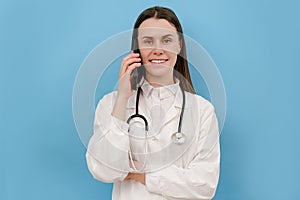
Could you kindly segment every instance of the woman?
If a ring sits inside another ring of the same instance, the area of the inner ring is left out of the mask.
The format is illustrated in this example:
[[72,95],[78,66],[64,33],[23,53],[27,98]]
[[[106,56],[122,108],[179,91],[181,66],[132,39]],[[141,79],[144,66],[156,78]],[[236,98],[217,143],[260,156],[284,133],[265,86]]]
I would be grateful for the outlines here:
[[[218,182],[220,157],[218,124],[213,106],[205,99],[195,94],[190,77],[186,56],[184,37],[180,23],[174,12],[167,8],[157,6],[145,10],[139,16],[135,24],[132,39],[132,50],[130,54],[123,58],[119,78],[118,91],[105,95],[100,101],[95,112],[94,134],[90,140],[86,157],[89,169],[94,178],[103,182],[114,183],[112,198],[116,200],[125,199],[213,199]],[[146,118],[129,117],[138,112]]]

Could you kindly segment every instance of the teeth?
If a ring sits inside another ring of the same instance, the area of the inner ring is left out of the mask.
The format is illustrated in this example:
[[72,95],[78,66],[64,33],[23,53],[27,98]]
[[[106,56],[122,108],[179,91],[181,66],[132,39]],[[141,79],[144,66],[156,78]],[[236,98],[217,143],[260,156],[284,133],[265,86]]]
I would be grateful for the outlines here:
[[162,63],[166,61],[167,60],[151,60],[152,63]]

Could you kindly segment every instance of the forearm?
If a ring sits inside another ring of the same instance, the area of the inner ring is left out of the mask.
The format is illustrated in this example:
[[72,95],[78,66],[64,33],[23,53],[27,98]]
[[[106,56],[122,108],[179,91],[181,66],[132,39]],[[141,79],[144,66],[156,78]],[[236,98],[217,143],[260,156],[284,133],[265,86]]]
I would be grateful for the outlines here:
[[119,180],[123,180],[126,176],[129,171],[128,150],[129,152],[129,139],[127,134],[128,127],[127,123],[113,116],[112,115],[112,104],[115,98],[113,93],[105,96],[98,105],[95,113],[94,128],[94,134],[90,139],[88,147],[86,156],[89,169],[94,178],[106,182],[113,182]]
[[116,99],[116,101],[113,108],[112,115],[113,116],[123,121],[125,121],[126,107],[128,100],[127,98],[123,97],[122,97],[118,95]]
[[[211,167],[212,164],[203,163],[204,168],[200,165],[196,168],[191,168],[187,169],[177,167],[173,165],[160,171],[146,174],[145,181],[147,190],[150,192],[162,195],[171,199],[198,199],[205,200],[212,199],[215,193],[217,187],[219,174],[219,164],[217,160]],[[208,167],[204,166],[211,165]]]
[[128,174],[128,170],[127,172],[126,169],[123,171],[117,170],[107,166],[103,163],[97,160],[91,153],[87,152],[86,155],[86,159],[88,168],[93,177],[97,180],[108,183],[112,183],[118,181],[123,181]]

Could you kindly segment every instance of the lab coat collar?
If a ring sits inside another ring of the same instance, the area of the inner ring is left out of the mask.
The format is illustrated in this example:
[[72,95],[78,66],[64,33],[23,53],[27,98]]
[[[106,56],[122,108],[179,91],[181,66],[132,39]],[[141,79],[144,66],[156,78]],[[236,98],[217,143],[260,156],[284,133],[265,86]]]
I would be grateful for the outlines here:
[[[180,113],[181,113],[183,98],[181,90],[178,81],[178,88],[176,91],[175,96],[175,100],[173,104],[167,111],[165,116],[163,120],[162,126],[167,125],[165,124],[170,123],[172,122],[177,123],[177,120],[173,120],[175,119],[179,119]],[[135,90],[129,99],[127,106],[127,109],[131,109],[130,113],[134,113],[135,112],[136,98],[137,91]],[[185,92],[186,99],[185,104],[185,111],[191,107],[190,94],[187,92]],[[140,108],[140,113],[148,113],[149,116],[148,110],[143,110],[143,108]],[[151,119],[147,119],[150,125],[152,123]]]
[[[182,108],[182,104],[183,98],[181,90],[179,84],[180,83],[178,79],[177,79],[175,84],[171,85],[171,86],[170,90],[168,89],[166,90],[170,91],[174,92],[175,97],[175,101],[172,107],[179,108],[181,109]],[[133,93],[129,99],[127,105],[126,109],[135,109],[136,105],[136,98],[137,90],[134,90]],[[185,108],[189,108],[191,105],[192,104],[188,101],[188,97],[189,93],[185,91],[186,100],[185,104]],[[150,86],[145,86],[145,90],[144,95],[146,92],[146,96],[150,92],[146,88]],[[148,84],[150,85],[149,82]],[[166,87],[168,86],[163,86]],[[145,79],[144,81],[146,81]]]
[[141,88],[143,92],[143,94],[147,99],[152,94],[154,90],[156,90],[158,94],[160,99],[163,99],[171,96],[175,96],[176,93],[179,88],[179,79],[176,78],[174,84],[168,85],[162,87],[154,88],[146,79],[142,78],[141,83]]

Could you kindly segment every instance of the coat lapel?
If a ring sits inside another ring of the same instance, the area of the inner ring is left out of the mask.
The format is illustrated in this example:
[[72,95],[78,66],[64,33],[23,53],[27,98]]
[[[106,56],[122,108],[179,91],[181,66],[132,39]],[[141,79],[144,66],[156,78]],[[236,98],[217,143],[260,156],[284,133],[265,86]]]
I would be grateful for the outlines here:
[[[165,116],[165,118],[162,125],[163,126],[170,122],[174,120],[179,122],[180,112],[181,114],[183,100],[183,96],[180,88],[176,93],[175,96],[175,100],[173,104],[167,112]],[[186,100],[185,105],[185,109],[189,108],[188,100],[188,96],[185,91]]]
[[[129,99],[126,108],[128,116],[132,115],[136,113],[136,99],[137,91],[135,90]],[[141,94],[139,101],[139,114],[140,114],[147,118],[148,124],[151,124],[151,118],[150,120],[148,116],[150,116],[149,110],[146,106],[145,103],[144,98]]]
[[[173,104],[167,111],[162,123],[162,126],[164,126],[172,121],[180,122],[179,121],[179,119],[182,108],[182,104],[183,98],[182,93],[180,89],[178,89],[175,95],[175,100]],[[134,91],[130,98],[129,99],[127,105],[127,110],[129,113],[129,115],[135,113],[136,101],[136,97],[137,91]],[[149,124],[151,124],[152,119],[148,119],[150,115],[148,108],[146,108],[143,99],[143,97],[140,97],[139,108],[139,114],[146,115],[145,117],[146,117]],[[186,91],[185,93],[186,99],[185,105],[185,109],[189,109],[190,105],[189,98],[189,96]]]

